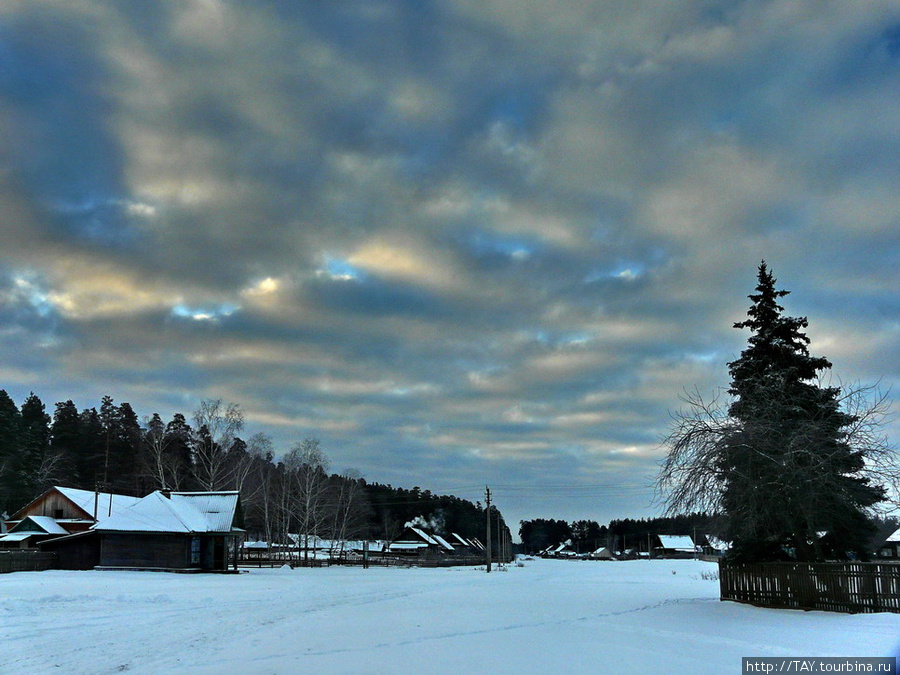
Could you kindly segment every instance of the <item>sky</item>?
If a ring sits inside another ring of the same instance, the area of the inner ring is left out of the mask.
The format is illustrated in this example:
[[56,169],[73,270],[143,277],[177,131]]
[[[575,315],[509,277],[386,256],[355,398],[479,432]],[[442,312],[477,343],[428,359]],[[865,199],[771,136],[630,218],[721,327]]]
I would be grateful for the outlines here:
[[668,428],[686,390],[712,394],[728,384],[727,365],[746,344],[747,333],[731,326],[745,317],[760,261],[765,259],[784,289],[787,314],[809,317],[810,352],[831,359],[835,379],[892,388],[898,377],[900,198],[900,4],[893,0],[652,1],[434,0],[69,2],[0,2],[0,385],[19,403],[34,390],[52,411],[57,400],[94,408],[107,393],[143,415],[189,414],[207,397],[240,404],[246,415],[246,434],[270,433],[280,454],[305,437],[319,437],[335,471],[353,468],[372,481],[482,500],[486,484],[509,523],[532,518],[641,518],[662,512],[652,489]]

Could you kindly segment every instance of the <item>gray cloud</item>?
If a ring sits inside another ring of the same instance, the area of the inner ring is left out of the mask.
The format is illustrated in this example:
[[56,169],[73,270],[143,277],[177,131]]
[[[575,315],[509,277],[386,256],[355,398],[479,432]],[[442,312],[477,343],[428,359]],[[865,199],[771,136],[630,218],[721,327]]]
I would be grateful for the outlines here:
[[809,316],[814,349],[832,359],[841,378],[891,385],[897,378],[898,118],[900,12],[894,3],[568,2],[564,10],[541,2],[385,2],[324,6],[271,2],[18,4],[0,8],[0,337],[2,386],[21,400],[32,388],[48,402],[69,398],[86,407],[108,392],[143,413],[189,412],[200,398],[212,395],[241,403],[253,428],[274,434],[283,451],[300,436],[318,435],[337,466],[357,466],[372,480],[454,491],[473,500],[489,482],[509,517],[607,518],[649,515],[659,438],[683,388],[721,387],[747,336],[730,328],[745,312],[758,261],[764,257],[791,294],[788,311]]

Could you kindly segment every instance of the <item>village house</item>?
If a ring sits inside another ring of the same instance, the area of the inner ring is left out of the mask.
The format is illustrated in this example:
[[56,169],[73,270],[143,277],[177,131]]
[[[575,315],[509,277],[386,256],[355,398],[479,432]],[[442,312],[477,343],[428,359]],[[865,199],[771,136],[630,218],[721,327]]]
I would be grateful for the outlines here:
[[414,527],[407,527],[398,537],[387,545],[385,549],[385,553],[403,556],[432,557],[454,553],[454,547],[441,537],[426,532],[420,528]]
[[604,546],[597,549],[589,554],[589,559],[594,560],[616,560],[617,558],[615,554],[608,547]]
[[895,559],[900,558],[900,528],[888,536],[882,544],[878,548],[875,555],[879,558],[888,559]]
[[702,548],[695,543],[689,535],[655,535],[652,549],[653,557],[670,558],[681,558],[694,557],[702,552]]
[[243,534],[241,506],[238,493],[234,491],[221,492],[171,493],[156,491],[137,501],[131,506],[93,525],[89,530],[42,542],[41,549],[56,552],[61,569],[121,569],[189,572],[200,571],[227,571],[231,562],[236,570],[238,543]]
[[54,486],[14,513],[5,521],[6,531],[10,532],[27,517],[37,517],[53,519],[67,534],[85,531],[100,520],[114,515],[138,502],[139,498],[123,495],[58,486]]
[[0,536],[0,549],[21,549],[36,548],[38,542],[69,534],[56,520],[47,516],[27,516],[18,522],[5,534]]

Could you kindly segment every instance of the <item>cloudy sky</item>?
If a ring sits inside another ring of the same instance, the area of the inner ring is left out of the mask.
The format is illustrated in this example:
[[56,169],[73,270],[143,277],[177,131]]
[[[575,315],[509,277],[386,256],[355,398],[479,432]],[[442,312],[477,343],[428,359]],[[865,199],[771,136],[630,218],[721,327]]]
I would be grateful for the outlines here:
[[726,363],[739,355],[748,335],[730,327],[745,314],[759,261],[765,257],[785,289],[788,313],[809,316],[813,352],[830,358],[840,379],[893,386],[897,381],[900,194],[900,6],[895,0],[654,1],[624,0],[434,0],[69,2],[0,2],[0,384],[20,403],[32,389],[49,405],[71,397],[79,408],[97,406],[104,393],[132,404],[139,414],[191,412],[203,397],[236,402],[247,412],[247,434],[269,432],[282,453],[303,436],[319,437],[336,470],[353,466],[371,480],[479,499],[487,483],[508,519],[642,517],[658,513],[651,487],[669,418],[685,388],[710,392],[728,383]]

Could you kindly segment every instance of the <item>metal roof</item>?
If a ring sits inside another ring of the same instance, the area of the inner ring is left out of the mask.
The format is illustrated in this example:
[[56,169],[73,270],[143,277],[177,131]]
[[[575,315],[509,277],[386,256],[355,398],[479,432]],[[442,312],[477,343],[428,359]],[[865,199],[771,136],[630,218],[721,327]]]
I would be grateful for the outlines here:
[[440,546],[447,550],[451,551],[455,550],[452,545],[440,536],[433,533],[432,538],[436,540]]
[[9,533],[4,535],[0,535],[0,542],[17,542],[22,541],[32,536],[43,534],[39,532],[29,531],[26,532],[21,532]]
[[211,492],[171,493],[171,500],[175,503],[188,503],[204,515],[210,531],[231,531],[233,524],[237,507],[239,493],[235,491]]
[[114,515],[124,508],[128,508],[138,502],[140,498],[123,495],[56,486],[57,490],[87,513],[93,516],[95,512],[95,500],[97,505],[96,516],[98,520]]
[[171,497],[167,497],[159,490],[139,500],[136,504],[95,525],[91,529],[97,531],[161,532],[178,533],[228,533],[232,531],[232,524],[237,504],[237,493],[172,493]]
[[684,551],[694,552],[697,549],[689,535],[658,535],[662,548]]
[[23,532],[67,535],[69,532],[59,525],[56,520],[48,516],[27,516],[10,530],[10,532]]

